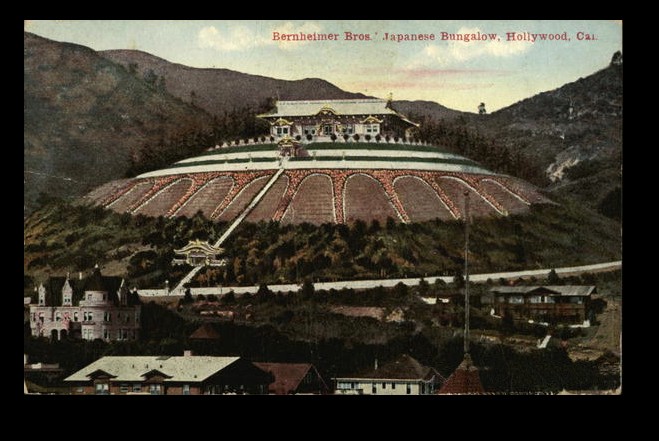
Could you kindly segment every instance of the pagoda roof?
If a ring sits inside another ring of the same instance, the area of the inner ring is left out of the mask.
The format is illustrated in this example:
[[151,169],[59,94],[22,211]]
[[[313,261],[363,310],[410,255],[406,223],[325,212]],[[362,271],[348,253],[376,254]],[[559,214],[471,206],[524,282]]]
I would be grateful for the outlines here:
[[208,242],[197,239],[192,240],[186,245],[183,248],[174,250],[175,254],[185,254],[195,250],[201,251],[207,254],[217,255],[222,253],[224,249],[217,247],[217,248],[209,244]]

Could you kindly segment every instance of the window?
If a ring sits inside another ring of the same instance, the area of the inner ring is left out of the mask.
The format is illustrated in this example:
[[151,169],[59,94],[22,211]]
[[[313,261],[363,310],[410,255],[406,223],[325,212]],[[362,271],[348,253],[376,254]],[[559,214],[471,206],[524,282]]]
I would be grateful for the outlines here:
[[396,383],[392,382],[391,387],[393,391],[396,387]]
[[141,392],[141,385],[137,384],[134,384],[132,388],[132,391],[135,392]]
[[369,125],[365,125],[366,133],[370,133],[377,134],[379,131],[379,124],[371,124]]
[[73,314],[73,318],[74,322],[78,322],[79,320],[79,315],[77,311],[76,310]]
[[87,295],[87,300],[92,300],[93,296],[93,294],[89,293]]
[[110,322],[111,320],[111,312],[107,311],[105,312],[104,313],[104,321],[106,322]]
[[56,322],[60,322],[62,319],[62,317],[61,312],[57,311],[55,314],[55,320]]
[[122,393],[126,393],[130,391],[130,388],[128,384],[121,384],[120,387],[120,392]]
[[382,389],[386,389],[386,383],[383,382],[382,385]]
[[330,125],[327,125],[323,126],[323,134],[327,136],[331,135],[333,132],[333,127]]
[[107,383],[97,383],[95,389],[97,395],[109,395],[109,384]]
[[185,395],[190,395],[190,385],[188,384],[184,384],[182,388],[182,394]]
[[160,384],[153,384],[149,385],[149,393],[152,395],[161,395],[162,393],[162,389]]
[[406,386],[406,393],[407,395],[411,394],[411,384],[407,383]]
[[36,313],[32,313],[32,322],[36,322]]
[[76,393],[83,393],[84,391],[84,387],[77,387],[76,389]]
[[106,327],[103,331],[103,335],[105,340],[108,340],[110,338],[110,334],[108,329]]
[[372,383],[372,394],[377,394],[376,383]]
[[290,133],[289,132],[289,128],[287,127],[277,127],[276,133],[279,135],[286,134]]

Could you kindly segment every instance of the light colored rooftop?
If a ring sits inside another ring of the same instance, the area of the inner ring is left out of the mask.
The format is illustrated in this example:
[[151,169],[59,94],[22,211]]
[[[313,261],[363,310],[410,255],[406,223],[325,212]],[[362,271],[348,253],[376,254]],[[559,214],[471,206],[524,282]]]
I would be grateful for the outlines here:
[[65,381],[74,382],[82,382],[89,381],[88,375],[100,369],[115,377],[113,381],[140,382],[144,380],[144,374],[155,369],[171,377],[164,382],[201,382],[237,361],[240,357],[191,356],[106,356],[94,362],[66,378]]
[[318,114],[323,108],[330,109],[339,115],[381,115],[385,114],[398,115],[393,109],[387,107],[387,101],[380,99],[345,99],[343,100],[319,100],[297,101],[277,101],[275,112],[258,115],[262,117],[310,116]]
[[541,286],[514,286],[510,287],[504,286],[491,288],[490,291],[494,293],[505,294],[529,294],[539,290],[548,290],[550,295],[553,294],[561,296],[588,296],[592,294],[595,289],[595,286],[585,285],[543,285]]

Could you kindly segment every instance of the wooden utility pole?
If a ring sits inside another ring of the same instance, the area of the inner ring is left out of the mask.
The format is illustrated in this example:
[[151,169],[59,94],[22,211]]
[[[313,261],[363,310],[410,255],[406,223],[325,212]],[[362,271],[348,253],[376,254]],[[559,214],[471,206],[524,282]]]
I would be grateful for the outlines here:
[[465,218],[465,239],[464,262],[465,284],[464,288],[465,294],[465,318],[464,341],[464,351],[465,355],[469,355],[469,322],[470,318],[469,285],[469,269],[468,265],[469,245],[469,223],[470,219],[469,206],[469,192],[466,190],[464,194],[465,198],[464,208]]

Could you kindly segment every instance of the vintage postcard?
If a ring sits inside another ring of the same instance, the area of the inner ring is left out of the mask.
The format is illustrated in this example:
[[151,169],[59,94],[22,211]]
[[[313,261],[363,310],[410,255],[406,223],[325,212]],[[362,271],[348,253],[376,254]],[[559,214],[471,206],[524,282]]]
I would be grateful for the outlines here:
[[457,21],[355,20],[134,21],[26,20],[24,24],[24,387],[25,394],[151,394],[155,395],[246,394],[424,395],[620,394],[622,390],[622,20]]

